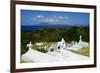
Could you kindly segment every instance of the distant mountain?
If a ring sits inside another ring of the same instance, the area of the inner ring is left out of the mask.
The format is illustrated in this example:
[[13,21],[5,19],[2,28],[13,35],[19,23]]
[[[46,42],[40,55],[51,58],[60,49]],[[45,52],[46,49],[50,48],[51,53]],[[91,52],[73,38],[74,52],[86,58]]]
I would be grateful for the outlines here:
[[75,27],[73,26],[78,27],[87,27],[89,25],[86,25],[82,24],[84,25],[80,24],[59,24],[47,23],[40,23],[35,26],[62,26],[71,27]]
[[49,26],[51,24],[49,23],[41,23],[37,24],[37,26]]
[[36,24],[36,26],[68,26],[70,24],[59,24],[47,23],[38,23],[40,24]]
[[84,25],[80,24],[70,24],[70,26],[82,27],[88,27],[90,25],[88,24],[89,25],[83,24]]
[[85,25],[73,24],[55,24],[43,23],[39,23],[39,24],[32,26],[33,25],[29,26],[21,26],[21,30],[24,31],[34,31],[41,30],[45,28],[50,28],[48,29],[53,28],[71,28],[78,27],[76,28],[85,27],[89,27]]

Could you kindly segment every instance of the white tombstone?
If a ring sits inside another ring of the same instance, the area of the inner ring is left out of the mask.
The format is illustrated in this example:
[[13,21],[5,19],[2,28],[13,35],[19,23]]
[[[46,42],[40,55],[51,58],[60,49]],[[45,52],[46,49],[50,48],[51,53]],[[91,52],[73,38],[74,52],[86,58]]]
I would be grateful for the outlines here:
[[79,43],[82,43],[82,36],[80,34],[80,38]]
[[66,49],[66,46],[64,38],[61,38],[63,39],[59,42],[57,44],[58,49]]
[[50,52],[54,51],[54,47],[53,44],[48,48],[48,52]]
[[27,47],[29,47],[29,50],[21,56],[21,61],[28,62],[28,63],[39,62],[45,62],[43,63],[48,62],[53,62],[60,61],[60,59],[48,54],[40,52],[36,50],[32,49],[32,45],[31,41],[28,45],[27,43]]
[[29,51],[32,47],[32,45],[31,40],[29,44],[27,44],[27,47],[29,47]]
[[48,49],[48,50],[47,54],[52,55],[56,55],[57,49],[56,51],[57,48],[55,44],[51,44],[51,45]]
[[82,37],[80,34],[80,37],[79,42],[75,42],[75,44],[66,49],[77,51],[83,48],[83,44]]

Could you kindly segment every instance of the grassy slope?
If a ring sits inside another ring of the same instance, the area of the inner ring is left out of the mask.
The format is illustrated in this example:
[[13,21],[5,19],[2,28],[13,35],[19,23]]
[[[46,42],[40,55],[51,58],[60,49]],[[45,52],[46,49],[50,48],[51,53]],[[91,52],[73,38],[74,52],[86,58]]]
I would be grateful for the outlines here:
[[89,56],[89,48],[83,48],[78,51],[72,51],[75,53],[86,56]]

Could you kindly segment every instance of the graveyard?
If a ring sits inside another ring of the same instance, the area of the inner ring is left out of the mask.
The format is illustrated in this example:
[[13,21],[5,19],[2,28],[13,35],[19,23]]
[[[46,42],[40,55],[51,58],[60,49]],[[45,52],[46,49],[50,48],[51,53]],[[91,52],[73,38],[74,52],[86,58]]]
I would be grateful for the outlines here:
[[30,40],[29,44],[26,45],[27,49],[28,49],[27,52],[21,55],[21,62],[24,63],[28,63],[33,62],[31,63],[44,62],[55,62],[70,61],[80,61],[89,60],[89,43],[82,40],[82,36],[80,34],[79,39],[78,43],[77,41],[71,41],[69,44],[68,42],[63,39],[65,38],[61,38],[61,40],[57,42],[37,42],[33,44],[32,43]]

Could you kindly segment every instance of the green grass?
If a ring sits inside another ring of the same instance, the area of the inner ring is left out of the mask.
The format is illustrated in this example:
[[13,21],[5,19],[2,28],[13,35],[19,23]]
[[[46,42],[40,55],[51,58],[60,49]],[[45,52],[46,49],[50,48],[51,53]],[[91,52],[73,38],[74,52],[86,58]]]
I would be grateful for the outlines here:
[[46,53],[48,49],[52,43],[53,42],[43,42],[43,44],[38,46],[35,44],[33,44],[33,49],[37,50],[38,51]]
[[21,63],[28,63],[25,61],[21,61]]
[[77,51],[73,51],[73,52],[81,55],[88,56],[89,58],[89,48],[83,48]]

